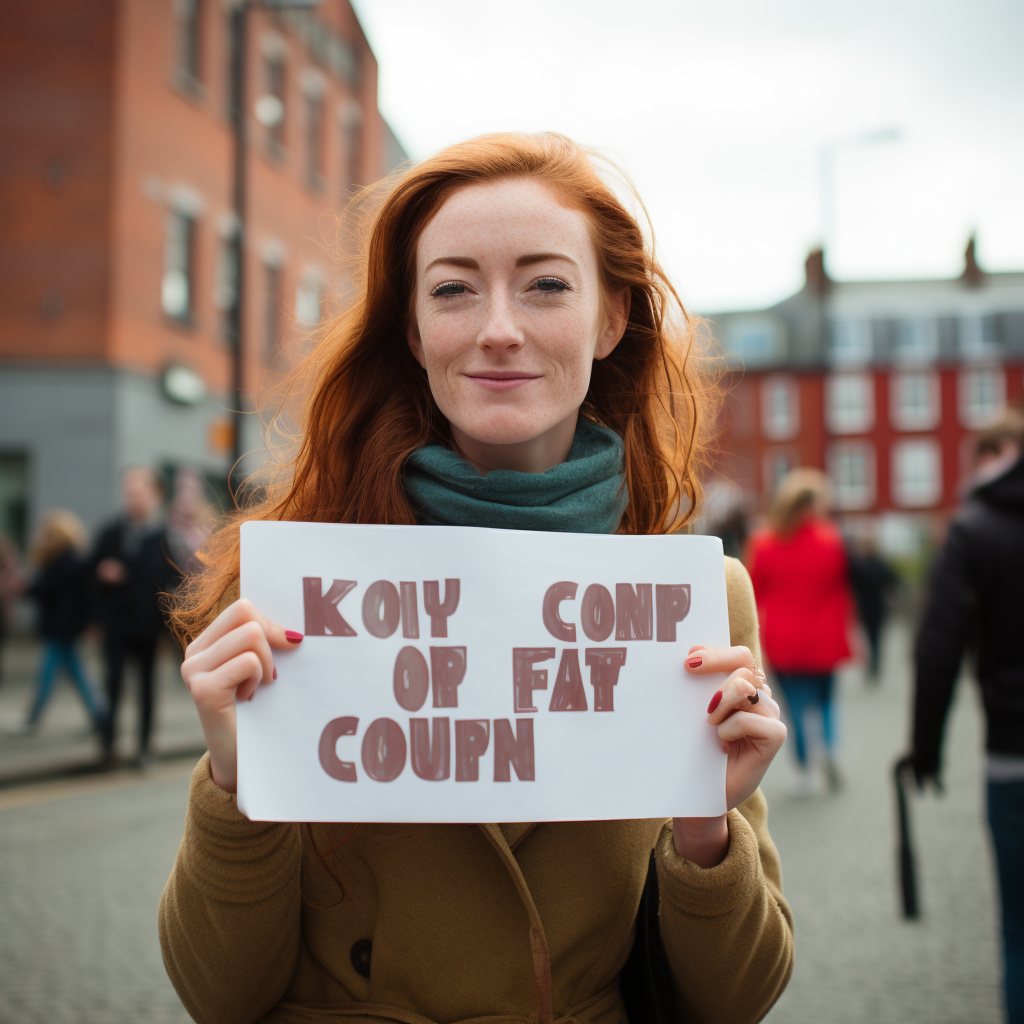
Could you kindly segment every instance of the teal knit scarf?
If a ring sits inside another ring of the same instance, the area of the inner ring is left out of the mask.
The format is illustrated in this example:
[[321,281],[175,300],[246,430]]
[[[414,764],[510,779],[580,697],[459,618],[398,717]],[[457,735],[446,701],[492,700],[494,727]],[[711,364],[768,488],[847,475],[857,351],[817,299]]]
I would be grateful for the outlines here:
[[457,454],[440,445],[429,445],[415,452],[406,463],[403,483],[421,525],[450,525],[581,533],[615,533],[629,499],[624,483],[624,443],[615,432],[581,417],[566,461],[540,474],[497,469],[484,476]]

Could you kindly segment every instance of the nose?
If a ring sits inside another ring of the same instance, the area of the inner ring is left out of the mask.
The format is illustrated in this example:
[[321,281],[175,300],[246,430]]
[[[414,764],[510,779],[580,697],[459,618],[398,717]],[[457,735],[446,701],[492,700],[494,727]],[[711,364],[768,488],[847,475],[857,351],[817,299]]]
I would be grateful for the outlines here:
[[523,346],[525,337],[521,327],[517,324],[512,304],[506,295],[496,290],[489,299],[484,323],[477,337],[477,344],[479,348],[497,353],[512,351]]

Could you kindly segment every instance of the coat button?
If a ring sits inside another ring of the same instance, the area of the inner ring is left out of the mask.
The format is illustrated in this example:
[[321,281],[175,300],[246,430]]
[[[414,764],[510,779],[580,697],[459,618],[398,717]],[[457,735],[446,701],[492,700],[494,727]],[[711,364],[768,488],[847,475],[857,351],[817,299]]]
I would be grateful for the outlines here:
[[368,979],[370,976],[370,971],[372,944],[370,940],[364,939],[356,942],[352,947],[350,956],[353,967],[358,974],[363,977]]

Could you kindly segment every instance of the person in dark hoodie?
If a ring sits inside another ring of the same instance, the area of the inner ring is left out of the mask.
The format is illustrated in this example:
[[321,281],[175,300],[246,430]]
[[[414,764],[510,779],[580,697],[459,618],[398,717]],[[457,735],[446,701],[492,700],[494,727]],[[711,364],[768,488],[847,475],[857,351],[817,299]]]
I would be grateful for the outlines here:
[[987,718],[987,803],[1001,898],[1007,1016],[1009,1024],[1024,1024],[1024,714],[1024,504],[1024,412],[1012,410],[977,439],[977,471],[968,502],[951,523],[948,536],[933,570],[925,613],[918,632],[915,655],[915,687],[912,762],[919,784],[940,779],[943,733],[963,655],[969,647],[973,650]]
[[52,510],[44,514],[30,553],[31,561],[39,570],[26,591],[39,605],[39,632],[43,641],[42,657],[31,707],[21,731],[35,731],[51,695],[57,672],[63,668],[80,694],[95,730],[100,731],[106,719],[103,703],[87,679],[76,649],[76,641],[89,622],[90,616],[86,582],[87,564],[82,553],[86,538],[85,527],[74,513],[64,510]]
[[179,577],[168,556],[170,549],[167,531],[161,515],[163,488],[157,475],[149,467],[137,466],[126,468],[121,479],[124,513],[101,531],[92,556],[97,588],[97,614],[104,631],[104,648],[107,670],[106,682],[109,711],[103,737],[105,766],[115,764],[116,719],[122,693],[125,661],[134,661],[139,672],[139,743],[136,765],[144,769],[151,761],[150,744],[154,703],[154,673],[158,642],[165,626],[160,605],[161,594],[170,591]]

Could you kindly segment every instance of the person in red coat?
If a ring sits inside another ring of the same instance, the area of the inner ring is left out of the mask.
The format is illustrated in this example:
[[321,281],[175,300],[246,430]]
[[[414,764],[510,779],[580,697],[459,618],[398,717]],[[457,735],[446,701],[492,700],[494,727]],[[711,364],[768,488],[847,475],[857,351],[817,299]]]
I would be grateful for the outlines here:
[[798,774],[793,791],[801,796],[814,791],[809,771],[805,716],[812,707],[820,711],[826,775],[831,790],[839,788],[840,778],[835,762],[833,700],[835,666],[851,654],[846,633],[852,610],[846,550],[838,529],[826,518],[828,483],[821,471],[806,468],[791,472],[779,483],[769,516],[769,526],[753,534],[747,559],[758,605],[765,653],[776,673],[790,712]]

